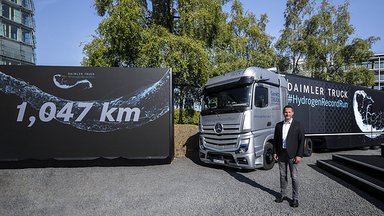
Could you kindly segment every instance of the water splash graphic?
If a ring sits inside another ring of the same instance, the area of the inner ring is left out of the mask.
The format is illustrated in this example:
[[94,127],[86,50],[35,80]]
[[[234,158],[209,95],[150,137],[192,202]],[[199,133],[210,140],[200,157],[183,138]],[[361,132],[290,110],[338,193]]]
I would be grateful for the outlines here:
[[69,89],[74,87],[78,85],[84,84],[86,85],[85,88],[88,89],[93,87],[92,83],[88,80],[87,79],[79,80],[75,78],[71,78],[65,75],[55,74],[53,77],[54,84],[58,87],[64,89]]
[[[142,90],[138,90],[131,94],[108,100],[82,101],[77,101],[67,100],[45,92],[40,89],[39,88],[24,81],[13,77],[4,73],[0,72],[0,90],[6,94],[13,94],[18,96],[23,101],[28,103],[31,107],[37,111],[39,111],[42,105],[47,102],[53,102],[59,111],[68,103],[73,103],[73,107],[71,111],[75,116],[79,116],[83,112],[84,108],[81,104],[84,103],[92,103],[93,105],[90,111],[82,121],[76,123],[75,118],[71,118],[67,121],[56,117],[54,119],[59,122],[70,125],[78,129],[93,132],[108,132],[139,127],[157,119],[169,112],[169,94],[170,76],[168,72],[158,81],[146,87]],[[103,104],[108,102],[110,108],[139,108],[141,111],[138,121],[110,121],[100,122],[100,115],[102,112]]]
[[371,134],[365,136],[373,138],[380,136],[380,132],[384,132],[384,113],[382,112],[376,113],[371,110],[374,105],[374,101],[371,97],[366,94],[364,90],[359,90],[354,93],[353,104],[354,113],[356,122],[358,126],[362,132],[374,132]]

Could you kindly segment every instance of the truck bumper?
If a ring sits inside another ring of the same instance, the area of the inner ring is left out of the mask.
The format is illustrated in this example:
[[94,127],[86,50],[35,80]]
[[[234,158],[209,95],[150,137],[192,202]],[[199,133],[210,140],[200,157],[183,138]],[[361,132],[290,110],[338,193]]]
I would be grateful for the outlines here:
[[219,152],[207,150],[204,150],[200,149],[199,152],[199,157],[202,162],[209,164],[213,164],[220,165],[237,168],[244,169],[254,169],[262,167],[262,163],[261,165],[256,165],[255,162],[255,158],[253,153],[235,154],[236,153],[224,152]]

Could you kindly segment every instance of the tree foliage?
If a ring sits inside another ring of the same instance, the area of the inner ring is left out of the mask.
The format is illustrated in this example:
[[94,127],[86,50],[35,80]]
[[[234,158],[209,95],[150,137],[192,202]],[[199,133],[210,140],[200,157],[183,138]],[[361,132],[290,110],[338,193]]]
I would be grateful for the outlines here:
[[292,64],[292,72],[295,73],[301,72],[298,63],[299,58],[305,62],[303,69],[310,72],[311,76],[317,78],[341,82],[345,82],[353,80],[352,84],[363,84],[369,86],[374,83],[370,81],[374,73],[365,73],[366,76],[370,76],[370,78],[357,80],[361,76],[356,76],[356,70],[352,69],[354,64],[367,61],[373,54],[370,50],[372,45],[379,38],[375,37],[370,37],[366,39],[357,38],[351,39],[351,36],[354,32],[354,28],[350,23],[349,2],[347,1],[337,7],[333,5],[327,0],[322,0],[315,11],[314,7],[316,2],[311,2],[308,0],[289,0],[287,3],[287,8],[285,12],[285,27],[276,45],[279,52],[281,61],[279,66],[287,68],[286,63],[288,58]]
[[[175,96],[175,105],[180,108],[179,123],[183,122],[183,115],[182,110],[193,107],[194,102],[199,100],[199,91],[209,77],[249,66],[255,66],[268,67],[273,66],[275,54],[271,44],[271,37],[265,33],[267,21],[267,15],[262,15],[258,21],[253,14],[244,11],[239,0],[234,0],[231,13],[227,13],[222,10],[222,6],[230,0],[153,0],[149,3],[145,0],[95,0],[95,8],[98,14],[104,18],[99,25],[93,40],[85,45],[83,49],[85,56],[81,64],[91,66],[124,67],[153,67],[172,68]],[[152,8],[147,7],[152,4]]]
[[[286,70],[291,63],[292,73],[299,73],[301,69],[309,71],[312,77],[353,83],[361,85],[370,85],[374,75],[362,69],[354,69],[354,63],[367,61],[373,54],[370,50],[371,46],[379,38],[373,37],[366,39],[357,38],[351,39],[354,29],[350,22],[349,5],[348,1],[337,7],[330,4],[329,0],[316,1],[312,0],[288,0],[284,14],[285,20],[284,27],[275,45],[278,55],[272,45],[272,37],[266,33],[266,27],[268,23],[268,16],[262,13],[259,18],[244,9],[240,0],[95,0],[95,9],[100,16],[104,18],[98,27],[92,41],[85,44],[83,51],[85,55],[81,64],[89,66],[120,67],[151,67],[172,68],[174,92],[175,92],[174,103],[180,110],[179,123],[183,122],[183,110],[191,109],[200,96],[199,91],[209,77],[250,66],[269,67],[278,66],[280,70]],[[227,12],[223,11],[223,4],[231,4],[231,10]],[[302,68],[300,60],[306,61]]]
[[334,78],[334,80],[340,81],[342,80],[343,72],[342,68],[344,64],[343,51],[350,36],[354,31],[353,26],[349,23],[350,17],[348,10],[349,2],[345,2],[344,4],[337,8],[329,3],[328,0],[323,0],[321,4],[319,12],[309,19],[312,24],[311,27],[315,26],[318,28],[309,30],[315,33],[309,44],[310,48],[307,53],[308,61],[307,66],[315,72],[315,76],[320,76],[324,73]]
[[310,15],[313,9],[312,3],[308,0],[288,0],[286,6],[284,14],[285,21],[283,30],[278,40],[275,45],[279,53],[280,59],[279,65],[280,69],[284,69],[288,67],[287,63],[292,65],[292,73],[296,74],[300,72],[299,61],[300,59],[304,58],[308,50],[307,45],[308,36],[314,32],[308,31],[308,25],[306,25],[305,21]]
[[374,82],[374,77],[372,73],[368,68],[364,67],[354,67],[350,69],[348,73],[345,74],[345,79],[346,83],[348,83],[361,86],[372,86]]

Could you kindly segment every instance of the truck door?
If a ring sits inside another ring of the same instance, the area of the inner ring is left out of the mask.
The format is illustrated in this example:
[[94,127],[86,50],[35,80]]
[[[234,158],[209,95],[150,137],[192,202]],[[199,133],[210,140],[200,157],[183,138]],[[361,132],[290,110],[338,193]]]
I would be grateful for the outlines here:
[[286,93],[286,89],[281,89],[281,91],[280,92],[280,88],[276,86],[270,86],[270,103],[269,107],[271,111],[271,118],[272,126],[273,126],[277,125],[275,124],[283,120],[282,107],[284,107],[286,104],[286,97],[287,99]]
[[273,127],[271,120],[271,110],[269,105],[270,101],[269,92],[269,86],[267,85],[258,83],[255,87],[254,91],[253,108],[253,121],[252,127],[255,131]]

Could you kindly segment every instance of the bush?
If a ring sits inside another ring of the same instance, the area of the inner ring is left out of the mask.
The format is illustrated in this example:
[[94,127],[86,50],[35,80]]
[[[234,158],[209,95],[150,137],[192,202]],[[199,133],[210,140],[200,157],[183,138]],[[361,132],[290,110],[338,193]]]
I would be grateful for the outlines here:
[[[198,125],[199,120],[200,112],[196,111],[192,109],[184,109],[183,111],[182,120],[181,124],[187,124]],[[179,117],[180,109],[174,109],[174,122],[175,124],[179,124]]]

